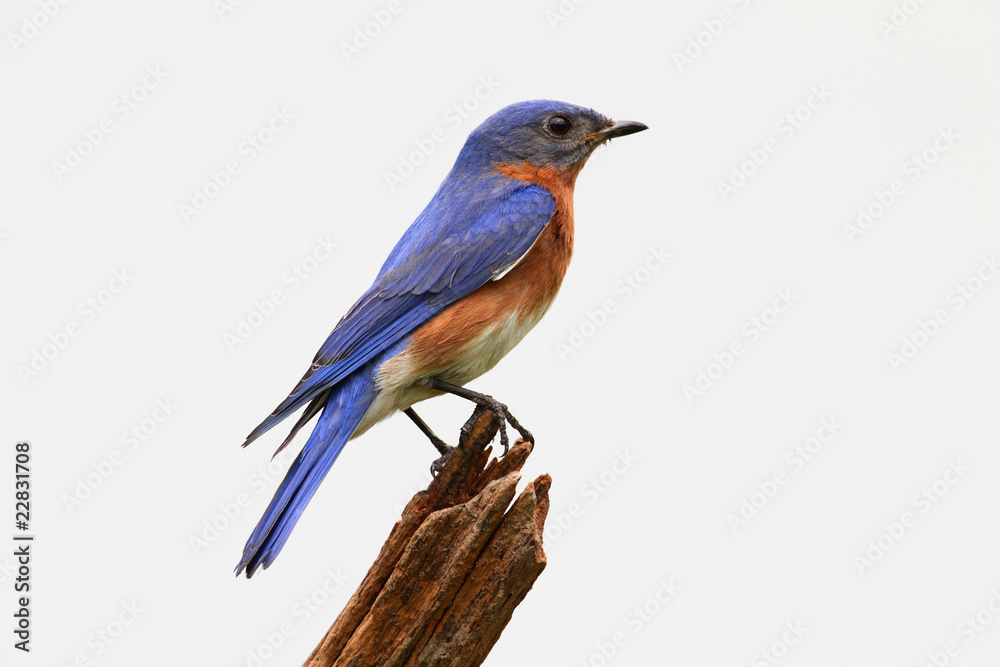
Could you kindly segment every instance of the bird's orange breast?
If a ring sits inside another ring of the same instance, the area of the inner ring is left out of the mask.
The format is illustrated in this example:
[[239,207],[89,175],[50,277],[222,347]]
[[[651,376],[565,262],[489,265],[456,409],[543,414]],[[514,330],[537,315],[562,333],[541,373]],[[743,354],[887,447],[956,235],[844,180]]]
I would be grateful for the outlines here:
[[[569,172],[522,165],[502,165],[497,170],[507,176],[545,187],[555,198],[555,212],[525,256],[502,277],[488,282],[416,330],[405,354],[422,375],[464,366],[462,357],[483,355],[481,373],[489,369],[518,342],[542,317],[556,296],[568,267],[572,253],[574,231],[572,193],[578,168]],[[454,377],[458,382],[472,378]]]

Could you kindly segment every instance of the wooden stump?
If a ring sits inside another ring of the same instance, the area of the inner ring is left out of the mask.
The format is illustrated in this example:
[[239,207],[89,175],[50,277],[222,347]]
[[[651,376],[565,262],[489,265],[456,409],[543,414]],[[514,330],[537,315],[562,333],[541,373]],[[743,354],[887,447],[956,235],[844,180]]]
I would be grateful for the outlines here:
[[490,412],[476,411],[464,429],[461,444],[426,490],[417,493],[407,505],[362,583],[323,639],[305,662],[305,667],[450,665],[466,667],[481,664],[546,564],[541,537],[549,503],[548,494],[551,478],[544,474],[527,486],[509,509],[521,476],[519,472],[533,447],[520,439],[505,457],[487,462],[491,451],[488,447],[500,424]]

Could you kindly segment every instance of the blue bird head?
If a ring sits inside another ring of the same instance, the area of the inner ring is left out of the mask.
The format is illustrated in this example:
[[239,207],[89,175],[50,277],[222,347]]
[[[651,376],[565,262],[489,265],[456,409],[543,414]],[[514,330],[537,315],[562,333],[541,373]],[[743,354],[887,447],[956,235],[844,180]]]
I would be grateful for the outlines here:
[[554,168],[559,171],[578,171],[597,147],[610,139],[648,129],[645,124],[633,121],[614,121],[591,109],[553,100],[536,100],[516,103],[503,108],[491,116],[470,134],[463,152],[474,151],[481,157],[487,157],[491,163],[526,163],[539,168]]

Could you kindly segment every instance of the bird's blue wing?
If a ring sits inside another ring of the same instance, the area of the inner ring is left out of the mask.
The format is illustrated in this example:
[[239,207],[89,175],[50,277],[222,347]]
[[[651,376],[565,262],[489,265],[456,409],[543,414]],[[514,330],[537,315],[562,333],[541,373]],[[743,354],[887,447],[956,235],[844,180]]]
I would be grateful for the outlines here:
[[360,366],[411,332],[432,317],[512,266],[528,251],[556,210],[552,194],[540,187],[497,176],[480,182],[480,186],[462,192],[448,191],[446,183],[397,244],[371,287],[341,320],[321,347],[308,371],[286,399],[247,437],[247,444],[343,379]]

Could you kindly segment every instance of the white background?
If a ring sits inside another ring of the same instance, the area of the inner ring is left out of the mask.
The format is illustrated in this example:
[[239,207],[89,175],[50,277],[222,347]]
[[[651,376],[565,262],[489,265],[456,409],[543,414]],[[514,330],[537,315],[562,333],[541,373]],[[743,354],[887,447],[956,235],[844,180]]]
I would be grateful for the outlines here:
[[[447,3],[356,4],[244,2],[231,11],[202,3],[73,2],[46,18],[37,2],[4,2],[0,51],[0,317],[4,517],[12,515],[13,443],[32,442],[33,652],[13,651],[11,556],[2,557],[4,665],[211,665],[299,665],[350,597],[411,493],[425,485],[434,451],[404,417],[395,417],[348,446],[272,568],[249,581],[231,575],[245,541],[284,472],[260,478],[285,425],[244,451],[239,443],[297,381],[331,327],[370,282],[394,242],[431,197],[470,130],[507,103],[534,98],[560,99],[651,126],[598,152],[577,182],[577,252],[560,296],[546,318],[502,364],[470,386],[502,398],[538,439],[524,476],[553,476],[547,567],[486,662],[497,665],[922,665],[954,641],[948,665],[991,665],[1000,660],[1000,619],[986,605],[999,587],[997,390],[1000,283],[987,266],[1000,250],[997,201],[999,7],[983,1],[876,3],[713,2]],[[462,400],[444,397],[423,405],[424,418],[451,441],[470,410]],[[180,212],[233,159],[241,170],[189,221]],[[268,125],[276,109],[295,117],[251,161],[239,146]],[[283,301],[237,346],[225,338],[277,289]],[[824,418],[843,426],[798,468],[785,455],[815,436]],[[385,178],[440,127],[434,151],[392,189]],[[373,13],[392,19],[355,53],[344,53]],[[861,206],[882,213],[865,230],[849,232]],[[56,166],[81,145],[88,154],[67,174]],[[794,296],[785,313],[768,312],[780,289]],[[656,271],[646,269],[652,247],[672,254]],[[296,265],[315,269],[299,285],[288,276]],[[912,519],[897,538],[885,532],[908,512]],[[724,197],[734,169],[751,174]],[[320,237],[338,248],[314,261]],[[959,307],[956,286],[979,290]],[[113,130],[86,146],[104,118]],[[754,316],[772,322],[751,341]],[[921,345],[899,364],[905,338]],[[724,352],[736,341],[743,354],[728,360]],[[701,371],[704,392],[688,399]],[[121,95],[136,105],[123,119]],[[980,613],[981,631],[962,623]]]

